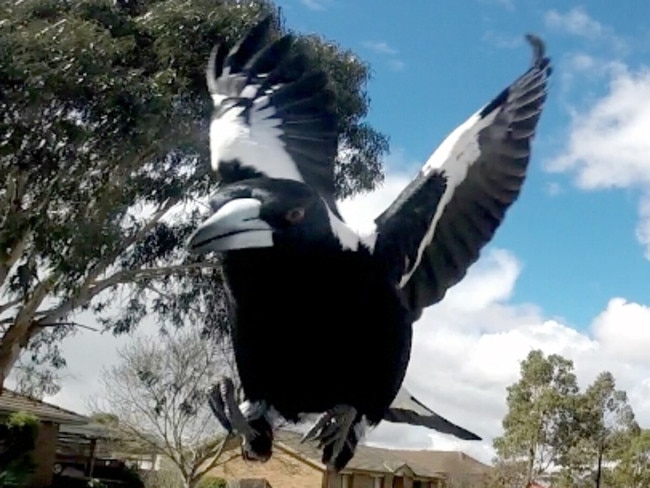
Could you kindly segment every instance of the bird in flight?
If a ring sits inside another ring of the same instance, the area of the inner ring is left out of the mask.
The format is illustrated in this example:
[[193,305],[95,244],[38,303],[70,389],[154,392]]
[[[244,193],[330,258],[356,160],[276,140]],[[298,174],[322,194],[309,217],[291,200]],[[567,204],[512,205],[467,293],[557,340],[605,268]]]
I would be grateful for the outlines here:
[[533,49],[533,61],[526,71],[448,135],[395,200],[374,219],[374,229],[362,235],[349,227],[337,209],[333,167],[339,150],[337,104],[324,69],[312,66],[291,35],[274,35],[270,16],[259,21],[233,48],[214,47],[207,66],[207,83],[214,106],[210,127],[211,166],[221,180],[210,202],[211,213],[193,233],[186,246],[194,254],[221,253],[228,292],[234,306],[230,330],[237,369],[245,401],[236,403],[232,379],[224,378],[212,392],[210,403],[223,427],[242,436],[242,453],[246,459],[265,461],[272,455],[273,432],[279,419],[299,424],[308,415],[319,416],[303,438],[319,441],[323,463],[336,472],[346,467],[364,433],[384,421],[423,425],[467,440],[481,438],[443,418],[414,398],[403,386],[412,346],[412,327],[424,310],[442,300],[448,289],[459,282],[492,237],[522,190],[531,156],[531,145],[547,95],[547,85],[552,69],[541,38],[526,36]]

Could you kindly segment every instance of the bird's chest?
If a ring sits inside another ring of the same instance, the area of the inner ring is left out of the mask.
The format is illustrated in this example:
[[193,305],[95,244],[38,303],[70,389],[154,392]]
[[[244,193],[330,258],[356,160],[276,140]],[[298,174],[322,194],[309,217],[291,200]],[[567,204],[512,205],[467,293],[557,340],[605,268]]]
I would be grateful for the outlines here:
[[389,286],[383,284],[383,278],[372,263],[349,256],[305,255],[301,256],[250,252],[228,257],[226,261],[226,272],[236,305],[236,328],[255,329],[257,339],[266,335],[280,336],[303,335],[312,331],[326,331],[329,336],[343,332],[350,337],[356,331],[362,335],[366,325],[381,329],[381,322],[389,323],[396,320],[400,308]]

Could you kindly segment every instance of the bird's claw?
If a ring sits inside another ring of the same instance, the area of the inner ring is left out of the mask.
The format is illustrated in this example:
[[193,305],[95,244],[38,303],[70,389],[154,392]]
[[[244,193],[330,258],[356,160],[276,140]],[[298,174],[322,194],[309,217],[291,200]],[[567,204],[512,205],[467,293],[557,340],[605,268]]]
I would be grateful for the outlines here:
[[257,436],[257,432],[252,428],[242,413],[236,401],[234,384],[229,377],[226,377],[211,389],[209,396],[209,404],[213,413],[225,430],[229,433],[238,434],[248,440],[252,440]]
[[342,452],[349,437],[350,430],[354,424],[357,417],[357,409],[348,405],[338,405],[321,415],[315,423],[303,437],[300,443],[311,440],[319,442],[319,449],[330,445],[332,449],[331,459],[336,460]]

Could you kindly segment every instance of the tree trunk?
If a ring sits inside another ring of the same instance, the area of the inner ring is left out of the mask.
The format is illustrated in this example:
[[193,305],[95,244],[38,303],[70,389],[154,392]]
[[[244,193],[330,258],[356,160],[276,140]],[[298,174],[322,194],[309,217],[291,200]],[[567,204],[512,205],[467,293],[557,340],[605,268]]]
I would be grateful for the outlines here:
[[602,467],[602,461],[604,449],[604,447],[602,443],[599,447],[598,458],[596,476],[595,482],[595,486],[596,488],[600,488],[601,481]]
[[525,487],[528,488],[532,484],[533,480],[533,474],[535,451],[533,444],[529,449],[529,456],[526,475],[526,482]]
[[36,334],[42,330],[42,327],[32,321],[20,323],[13,323],[0,339],[0,394],[2,394],[6,380],[10,374],[13,367],[19,358],[21,351],[27,347],[29,342]]

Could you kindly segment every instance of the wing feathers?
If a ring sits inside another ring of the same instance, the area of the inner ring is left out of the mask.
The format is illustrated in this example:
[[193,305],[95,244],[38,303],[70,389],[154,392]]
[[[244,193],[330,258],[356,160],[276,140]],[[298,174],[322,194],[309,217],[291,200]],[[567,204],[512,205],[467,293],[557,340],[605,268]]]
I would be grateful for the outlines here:
[[479,436],[453,423],[436,413],[409,393],[407,389],[402,386],[392,404],[384,416],[384,420],[395,423],[401,423],[426,427],[442,433],[452,435],[463,440],[483,440]]
[[[535,134],[547,94],[547,83],[552,70],[549,59],[544,56],[544,46],[539,38],[529,36],[534,52],[533,64],[526,72],[453,132],[439,147],[429,159],[418,179],[428,172],[439,171],[448,179],[443,195],[436,193],[426,194],[422,184],[409,185],[389,208],[376,221],[377,226],[375,252],[382,259],[387,259],[385,249],[398,250],[402,253],[399,258],[392,257],[388,260],[402,272],[399,282],[406,301],[416,315],[424,308],[442,299],[449,288],[459,282],[479,256],[482,248],[491,240],[509,208],[518,197],[524,183],[531,154],[531,140]],[[421,227],[407,227],[416,212],[428,222],[424,233]],[[385,240],[401,241],[388,246],[384,245]],[[397,220],[405,222],[400,228],[391,222]],[[419,202],[416,209],[407,202]]]
[[338,149],[338,119],[333,106],[333,97],[328,87],[329,82],[325,71],[310,68],[307,56],[296,45],[292,35],[272,35],[270,15],[256,25],[225,56],[223,48],[213,49],[208,66],[207,83],[215,104],[210,134],[213,168],[232,182],[254,175],[294,179],[312,186],[328,203],[335,214],[339,215],[334,202],[334,164]]
[[225,61],[226,70],[223,71],[226,73],[233,73],[242,71],[250,59],[266,45],[269,41],[271,25],[272,20],[271,16],[267,16],[250,29],[247,35],[237,42],[230,52]]

